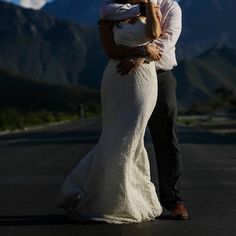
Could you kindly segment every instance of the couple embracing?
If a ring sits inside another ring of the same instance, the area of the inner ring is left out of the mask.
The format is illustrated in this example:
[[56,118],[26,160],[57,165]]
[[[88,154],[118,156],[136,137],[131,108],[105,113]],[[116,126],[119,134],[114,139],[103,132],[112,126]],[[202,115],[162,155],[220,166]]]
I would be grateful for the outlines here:
[[[135,223],[153,220],[160,216],[164,208],[170,211],[172,219],[188,219],[188,212],[183,204],[184,200],[181,191],[182,163],[178,139],[176,124],[177,109],[176,104],[176,81],[171,71],[173,67],[177,65],[175,54],[175,46],[181,31],[181,10],[178,4],[172,0],[106,0],[101,9],[101,17],[99,24],[101,39],[104,50],[110,59],[103,75],[101,87],[102,117],[102,132],[98,142],[95,146],[77,165],[66,178],[61,189],[58,205],[67,211],[70,216],[78,221],[89,220],[102,221],[110,223]],[[147,126],[149,127],[155,151],[158,174],[160,201],[157,194],[157,190],[151,180],[149,159],[144,144],[144,137]]]

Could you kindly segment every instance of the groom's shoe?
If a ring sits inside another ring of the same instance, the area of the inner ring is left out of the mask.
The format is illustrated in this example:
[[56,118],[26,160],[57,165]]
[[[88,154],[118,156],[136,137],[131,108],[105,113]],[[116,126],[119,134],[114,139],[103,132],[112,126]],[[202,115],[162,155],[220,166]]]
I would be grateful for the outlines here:
[[171,219],[176,220],[187,220],[188,218],[188,214],[187,210],[184,206],[183,204],[177,203],[176,202],[175,208],[174,206],[171,210]]

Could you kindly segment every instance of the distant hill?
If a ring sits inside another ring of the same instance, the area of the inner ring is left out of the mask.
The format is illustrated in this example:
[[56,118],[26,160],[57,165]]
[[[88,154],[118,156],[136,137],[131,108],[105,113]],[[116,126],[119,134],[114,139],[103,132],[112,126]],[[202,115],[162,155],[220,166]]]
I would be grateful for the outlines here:
[[[235,17],[236,1],[232,0],[206,0],[202,1],[196,0],[181,0],[179,3],[182,9],[183,15],[183,31],[178,46],[178,54],[179,58],[193,57],[200,54],[211,47],[216,44],[220,45],[230,44],[236,46],[236,28],[233,20]],[[103,0],[78,1],[79,0],[56,0],[45,5],[42,10],[54,16],[84,25],[96,25],[99,17],[99,10],[102,4]]]
[[26,9],[7,3],[0,1],[0,69],[2,69],[16,73],[23,74],[31,78],[52,83],[74,85],[78,85],[79,75],[85,64],[88,49],[85,37],[86,33],[83,28],[76,24],[59,20],[40,11]]
[[100,103],[100,96],[98,92],[88,88],[83,87],[79,88],[67,87],[69,86],[53,85],[45,82],[35,81],[21,75],[14,74],[6,71],[0,70],[0,110],[8,109],[11,108],[23,112],[32,112],[41,110],[45,110],[49,111],[54,112],[74,113],[79,112],[80,105],[83,104],[86,106],[91,106],[91,104],[95,105]]
[[196,0],[181,0],[179,3],[182,9],[183,17],[183,30],[179,41],[178,48],[178,54],[180,58],[192,57],[200,54],[215,45],[219,47],[226,45],[236,48],[236,28],[233,20],[235,17],[236,1],[232,0],[206,0],[202,1]]
[[[40,11],[36,11],[22,8],[8,3],[0,2],[0,69],[4,71],[10,71],[14,74],[19,74],[37,81],[45,82],[48,84],[57,84],[78,87],[85,86],[99,89],[103,71],[107,60],[101,49],[99,40],[98,29],[92,26],[83,26],[73,23],[61,20]],[[179,66],[174,70],[178,81],[178,85],[177,92],[179,101],[182,108],[188,108],[193,101],[204,101],[214,96],[215,89],[224,86],[235,91],[235,87],[236,65],[235,61],[236,57],[235,49],[222,45],[218,45],[209,49],[195,58],[186,58],[179,62]],[[13,84],[18,82],[13,79],[12,85],[8,84],[9,94],[10,94],[10,87],[15,88]],[[4,91],[5,87],[3,85],[0,96],[7,95]],[[43,94],[43,89],[40,84],[35,84],[34,89],[38,86],[42,88],[39,93]],[[56,0],[53,4],[57,3],[62,0]],[[20,88],[25,89],[21,82]],[[7,101],[3,96],[1,101]]]
[[99,10],[103,1],[104,0],[92,0],[88,1],[72,0],[56,0],[54,1],[46,4],[42,9],[44,11],[56,17],[72,21],[84,25],[96,25],[99,17]]
[[215,90],[221,87],[227,88],[231,90],[236,94],[236,50],[228,47],[224,47],[220,49],[212,48],[203,54],[196,58],[183,61],[179,63],[178,67],[175,68],[174,72],[177,78],[178,85],[177,90],[178,101],[183,108],[189,107],[194,101],[205,101],[215,96]]

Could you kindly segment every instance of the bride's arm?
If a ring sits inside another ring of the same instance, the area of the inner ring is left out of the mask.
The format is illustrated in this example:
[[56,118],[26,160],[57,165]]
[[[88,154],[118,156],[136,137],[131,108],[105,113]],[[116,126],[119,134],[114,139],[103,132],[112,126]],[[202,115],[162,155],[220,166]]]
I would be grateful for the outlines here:
[[100,35],[102,46],[105,52],[110,58],[119,60],[124,58],[128,56],[131,57],[135,57],[139,55],[139,51],[138,48],[123,46],[119,46],[115,44],[113,32],[113,27],[115,23],[116,22],[111,22],[105,21],[101,20],[103,21],[100,21],[99,26]]
[[[103,48],[108,57],[113,59],[120,60],[129,57],[136,58],[140,57],[144,57],[145,55],[143,55],[143,50],[140,50],[140,47],[131,47],[119,45],[116,45],[115,41],[114,40],[113,30],[114,22],[105,21],[101,20],[99,25],[100,37],[102,45]],[[146,56],[151,58],[154,60],[160,60],[161,56],[161,54],[158,50],[155,45],[150,44],[145,46],[145,51]]]
[[146,7],[146,18],[147,16],[146,23],[146,33],[148,37],[152,39],[156,39],[160,36],[162,32],[160,22],[160,20],[157,15],[156,8],[157,5],[151,2],[151,0],[147,0]]

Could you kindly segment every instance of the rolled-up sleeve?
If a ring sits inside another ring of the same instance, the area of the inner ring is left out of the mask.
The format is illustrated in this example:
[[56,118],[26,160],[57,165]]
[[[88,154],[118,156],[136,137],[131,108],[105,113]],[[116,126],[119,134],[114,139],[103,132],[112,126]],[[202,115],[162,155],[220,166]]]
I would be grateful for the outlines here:
[[162,35],[157,39],[153,41],[154,44],[160,47],[161,51],[164,53],[168,52],[167,53],[174,48],[180,35],[182,28],[182,12],[180,6],[175,2],[173,2],[172,5],[171,5],[164,24],[162,28]]
[[100,10],[100,19],[108,20],[112,21],[116,21],[123,20],[129,18],[134,17],[140,14],[140,9],[139,5],[123,4],[119,4],[112,0],[105,0]]

